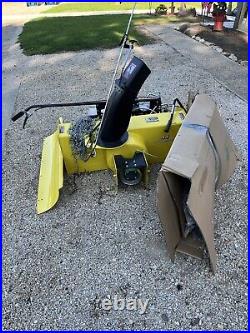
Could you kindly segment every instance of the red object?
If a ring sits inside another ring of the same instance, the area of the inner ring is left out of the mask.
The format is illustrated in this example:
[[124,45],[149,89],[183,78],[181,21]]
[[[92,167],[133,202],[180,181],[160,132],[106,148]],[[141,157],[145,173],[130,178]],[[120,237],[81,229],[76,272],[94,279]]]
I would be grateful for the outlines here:
[[218,15],[213,15],[214,19],[214,25],[213,30],[216,31],[223,31],[223,24],[225,20],[226,16],[225,14],[216,14]]

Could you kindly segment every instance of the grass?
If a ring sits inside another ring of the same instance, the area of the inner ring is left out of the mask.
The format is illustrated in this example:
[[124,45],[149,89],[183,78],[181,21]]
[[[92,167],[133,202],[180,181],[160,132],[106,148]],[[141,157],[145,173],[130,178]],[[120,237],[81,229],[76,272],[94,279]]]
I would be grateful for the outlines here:
[[[129,18],[129,14],[120,14],[118,15],[106,15],[88,16],[66,17],[46,17],[38,19],[25,23],[22,33],[19,35],[18,40],[25,55],[48,54],[69,51],[76,51],[92,49],[104,49],[117,47],[125,31]],[[136,26],[147,24],[165,24],[169,22],[174,22],[180,20],[176,17],[158,17],[146,15],[135,15],[133,19],[129,37],[138,41],[140,45],[148,44],[153,42],[150,38],[139,31]]]
[[[43,13],[55,13],[72,12],[95,11],[110,11],[131,10],[135,2],[122,2],[121,4],[118,2],[97,2],[79,3],[65,3],[52,7]],[[137,2],[136,9],[144,10],[149,10],[149,2]],[[201,2],[186,2],[187,8],[201,8]],[[164,4],[168,9],[171,5],[171,2],[152,2],[152,11],[160,4]],[[180,6],[180,2],[175,2],[176,9]]]

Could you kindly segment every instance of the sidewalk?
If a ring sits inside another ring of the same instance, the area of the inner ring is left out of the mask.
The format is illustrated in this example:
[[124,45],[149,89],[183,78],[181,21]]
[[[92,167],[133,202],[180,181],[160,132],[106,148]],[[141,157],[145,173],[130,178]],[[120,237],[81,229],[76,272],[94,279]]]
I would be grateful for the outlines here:
[[160,39],[165,43],[184,56],[196,62],[202,68],[206,70],[213,75],[214,78],[233,93],[237,95],[241,98],[246,101],[248,100],[248,67],[243,67],[212,49],[204,45],[177,31],[173,27],[167,26],[144,26],[143,28],[149,33]]

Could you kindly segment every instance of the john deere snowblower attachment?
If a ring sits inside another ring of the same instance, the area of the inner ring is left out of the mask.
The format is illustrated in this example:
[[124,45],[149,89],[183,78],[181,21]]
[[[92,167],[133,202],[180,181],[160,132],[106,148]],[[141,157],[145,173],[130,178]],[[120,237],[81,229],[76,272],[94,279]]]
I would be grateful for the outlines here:
[[[114,183],[117,187],[120,182],[127,185],[135,185],[142,181],[147,185],[149,169],[150,164],[163,162],[172,144],[186,114],[185,108],[177,98],[171,106],[161,104],[161,97],[136,98],[142,85],[150,73],[149,69],[143,61],[134,56],[128,65],[116,81],[114,88],[107,101],[103,101],[79,103],[71,103],[66,106],[92,105],[89,115],[82,116],[75,124],[65,123],[61,120],[55,133],[48,137],[44,141],[38,191],[37,213],[42,213],[50,209],[57,202],[60,190],[63,184],[63,164],[68,174],[97,171],[108,169],[112,171],[114,178]],[[49,105],[36,105],[32,108],[40,109]],[[48,106],[53,107],[65,106],[65,104],[56,104]],[[27,112],[33,107],[29,107],[24,113],[28,119]],[[12,120],[18,119],[22,115],[18,114]]]

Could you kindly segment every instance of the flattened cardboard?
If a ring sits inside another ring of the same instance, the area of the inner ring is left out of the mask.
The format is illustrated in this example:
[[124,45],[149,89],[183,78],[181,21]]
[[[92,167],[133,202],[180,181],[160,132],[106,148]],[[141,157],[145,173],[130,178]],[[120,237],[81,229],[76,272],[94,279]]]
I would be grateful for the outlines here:
[[[217,109],[215,102],[208,95],[197,95],[194,102],[189,110],[158,175],[157,188],[157,208],[166,239],[170,258],[174,260],[176,250],[177,251],[201,258],[203,252],[202,243],[206,245],[213,272],[216,268],[216,253],[214,241],[213,215],[214,205],[214,193],[217,188],[227,181],[232,174],[236,166],[237,158],[237,151],[235,146],[229,136]],[[188,226],[192,224],[192,220],[198,228],[202,236],[201,239],[197,238],[192,230],[187,234],[185,230],[190,230]]]

